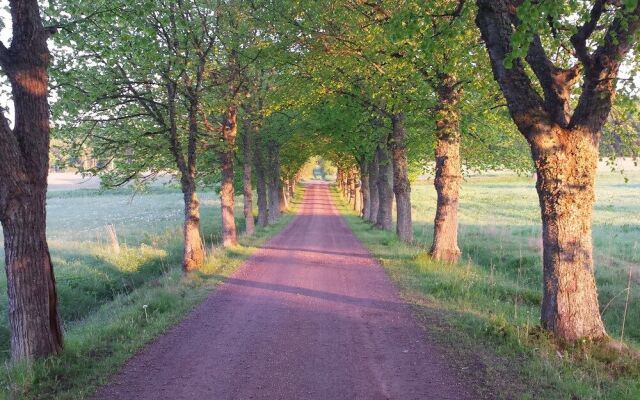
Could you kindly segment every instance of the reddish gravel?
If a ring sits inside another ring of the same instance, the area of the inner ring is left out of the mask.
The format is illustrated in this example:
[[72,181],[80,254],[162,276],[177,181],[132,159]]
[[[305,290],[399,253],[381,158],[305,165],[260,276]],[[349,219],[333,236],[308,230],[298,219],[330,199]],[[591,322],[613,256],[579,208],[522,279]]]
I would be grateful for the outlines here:
[[327,185],[323,183],[308,184],[299,214],[292,222],[179,324],[145,348],[127,363],[108,386],[101,387],[95,399],[173,399],[364,399],[473,399],[471,392],[449,367],[442,354],[429,341],[413,319],[409,307],[400,300],[396,290],[379,265],[370,257],[332,205]]

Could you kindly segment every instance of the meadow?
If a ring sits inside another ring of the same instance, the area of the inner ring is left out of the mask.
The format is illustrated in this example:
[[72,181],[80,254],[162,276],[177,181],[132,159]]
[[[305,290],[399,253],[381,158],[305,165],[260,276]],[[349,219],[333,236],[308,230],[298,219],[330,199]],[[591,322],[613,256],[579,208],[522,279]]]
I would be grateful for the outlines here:
[[[463,256],[463,264],[470,262],[480,268],[494,280],[511,281],[514,290],[519,290],[518,299],[525,307],[532,305],[536,311],[541,300],[542,270],[541,264],[542,250],[540,218],[534,178],[503,175],[468,177],[462,186],[460,212],[460,246]],[[632,287],[626,321],[625,338],[640,346],[640,168],[634,168],[623,175],[619,172],[610,172],[602,168],[597,181],[593,226],[595,268],[603,316],[610,335],[617,338],[621,336],[623,314],[626,301],[626,289],[630,273]],[[415,240],[423,244],[431,244],[433,224],[431,218],[435,213],[436,195],[431,185],[423,184],[414,187]]]
[[460,366],[489,391],[502,388],[501,393],[490,393],[488,397],[528,398],[628,399],[640,397],[640,233],[640,168],[628,166],[624,174],[601,167],[597,181],[597,201],[594,211],[594,251],[601,312],[608,332],[614,340],[621,340],[624,320],[624,344],[621,357],[610,345],[583,341],[574,345],[557,343],[539,328],[539,313],[542,296],[541,235],[538,203],[534,178],[502,173],[467,176],[462,185],[460,209],[460,244],[462,259],[458,266],[432,262],[427,253],[431,243],[436,201],[436,193],[430,181],[419,182],[412,187],[415,244],[402,244],[392,233],[374,230],[342,205],[350,225],[396,283],[407,301],[413,304],[418,318],[455,353],[451,357],[459,360]]

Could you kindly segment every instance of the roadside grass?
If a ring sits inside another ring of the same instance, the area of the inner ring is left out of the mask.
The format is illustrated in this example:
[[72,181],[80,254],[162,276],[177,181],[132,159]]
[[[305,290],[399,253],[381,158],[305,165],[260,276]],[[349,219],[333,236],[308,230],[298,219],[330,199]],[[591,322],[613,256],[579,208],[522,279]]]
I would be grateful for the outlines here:
[[[557,399],[640,399],[640,291],[638,287],[638,253],[634,248],[640,237],[638,218],[640,210],[634,183],[626,184],[618,177],[602,172],[598,182],[598,198],[594,218],[594,238],[599,292],[604,321],[613,339],[619,339],[624,311],[629,269],[632,273],[630,300],[628,305],[622,350],[617,342],[583,342],[571,345],[556,342],[539,327],[539,310],[542,294],[542,277],[537,200],[533,181],[528,178],[504,176],[470,178],[462,185],[460,239],[463,260],[456,266],[433,262],[428,255],[433,226],[431,220],[435,212],[435,192],[430,185],[422,184],[413,186],[415,244],[403,244],[390,232],[379,231],[360,219],[334,190],[334,199],[354,232],[377,259],[400,289],[402,295],[414,308],[417,317],[439,342],[462,373],[475,382],[486,398]],[[630,175],[633,183],[640,177],[638,173]]]
[[[206,192],[201,194],[203,234],[208,252],[205,267],[189,276],[183,276],[181,269],[181,227],[182,213],[181,194],[175,190],[160,188],[134,197],[130,191],[103,192],[95,190],[52,193],[48,200],[48,216],[50,244],[65,332],[65,349],[63,354],[30,364],[9,364],[9,333],[7,323],[6,277],[0,280],[0,358],[5,363],[0,376],[1,394],[11,399],[83,399],[92,394],[99,385],[107,383],[111,375],[143,346],[181,319],[222,281],[234,271],[262,244],[282,229],[293,217],[293,213],[285,214],[278,223],[266,228],[259,228],[253,237],[240,236],[240,246],[228,249],[216,247],[220,223],[218,199],[214,193]],[[108,224],[114,224],[121,244],[119,255],[113,251],[104,228]],[[240,233],[244,230],[240,198],[236,203]],[[300,190],[292,204],[293,212],[301,196]]]

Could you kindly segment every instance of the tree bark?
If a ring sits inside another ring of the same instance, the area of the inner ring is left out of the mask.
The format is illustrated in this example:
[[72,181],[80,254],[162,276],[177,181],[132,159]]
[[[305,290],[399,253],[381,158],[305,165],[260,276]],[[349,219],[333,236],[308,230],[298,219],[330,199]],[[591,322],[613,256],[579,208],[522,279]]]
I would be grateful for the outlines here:
[[266,176],[264,154],[264,146],[259,146],[254,153],[255,157],[256,175],[256,185],[257,197],[258,213],[257,224],[260,226],[265,227],[269,224],[268,209],[267,178]]
[[222,129],[223,147],[219,153],[222,173],[222,179],[220,193],[222,224],[222,242],[224,247],[234,246],[238,244],[234,212],[234,201],[235,192],[233,183],[234,179],[234,165],[235,143],[237,132],[237,110],[235,106],[230,106],[227,111]]
[[360,167],[361,185],[362,207],[362,216],[364,220],[369,220],[370,216],[370,199],[369,176],[368,165],[367,161],[364,159],[359,163]]
[[289,202],[287,190],[288,182],[286,181],[283,182],[281,179],[280,186],[280,193],[279,191],[280,197],[279,195],[280,212],[282,213],[286,212],[288,209],[288,204]]
[[600,314],[594,271],[591,222],[593,204],[595,199],[594,186],[598,156],[598,146],[586,135],[568,130],[559,130],[551,134],[558,139],[552,144],[541,138],[532,143],[532,152],[537,174],[537,190],[540,202],[542,219],[544,292],[541,317],[543,326],[566,340],[575,340],[585,337],[595,338],[605,336],[605,330]]
[[347,186],[348,200],[348,204],[353,205],[355,208],[355,179],[352,167],[348,172],[347,177]]
[[54,274],[46,238],[46,201],[50,129],[48,95],[48,69],[50,57],[46,42],[48,34],[43,27],[37,0],[10,0],[13,33],[10,49],[0,43],[0,64],[10,83],[15,110],[15,124],[12,130],[0,107],[0,210],[0,216],[4,237],[11,349],[11,356],[14,361],[29,360],[57,353],[63,349],[63,334],[59,316]]
[[359,176],[357,172],[354,167],[353,180],[353,209],[354,211],[358,211],[359,215],[362,212],[359,193],[360,191],[360,183]]
[[253,212],[253,199],[252,176],[253,154],[253,131],[251,122],[248,118],[244,123],[243,146],[243,209],[245,220],[245,233],[252,236],[255,232],[255,224]]
[[375,226],[380,229],[391,230],[393,225],[392,217],[393,197],[393,174],[390,157],[389,158],[388,150],[385,144],[380,144],[377,149],[378,165],[378,174],[377,185],[379,202],[378,203],[378,212]]
[[198,134],[198,123],[197,119],[198,105],[198,97],[191,97],[188,111],[189,133],[188,139],[187,158],[184,157],[183,150],[178,134],[178,117],[176,109],[177,89],[175,83],[170,83],[165,86],[167,91],[169,126],[169,142],[171,151],[181,176],[181,188],[183,193],[185,217],[183,228],[183,257],[182,264],[183,272],[188,273],[200,268],[204,261],[204,249],[203,242],[200,232],[200,220],[199,203],[196,193],[196,182],[195,184],[197,154],[196,146]]
[[[512,2],[505,0],[477,0],[478,9],[476,21],[489,54],[494,76],[504,95],[512,118],[520,131],[530,144],[533,159],[537,173],[537,188],[541,210],[543,233],[543,260],[544,294],[541,316],[542,324],[562,339],[572,341],[583,338],[599,338],[607,336],[600,315],[593,267],[591,220],[594,197],[594,184],[601,130],[610,112],[616,92],[617,78],[621,64],[638,39],[637,34],[640,29],[640,3],[631,6],[618,2],[596,1],[591,6],[589,20],[578,26],[571,39],[577,62],[569,69],[558,67],[547,55],[543,40],[535,33],[524,58],[515,59],[509,69],[504,63],[511,52],[512,37],[518,22]],[[572,91],[582,75],[582,90],[576,103]],[[605,30],[602,41],[593,40],[592,35],[596,29]],[[605,7],[613,7],[614,17],[607,20],[601,16],[609,14]],[[527,73],[525,62],[533,73]],[[531,81],[534,76],[537,81],[535,86]]]
[[406,150],[406,131],[404,125],[405,118],[403,113],[392,115],[391,120],[393,129],[390,144],[390,148],[392,156],[393,176],[393,191],[395,195],[396,203],[396,215],[397,219],[396,230],[397,235],[402,241],[411,242],[413,238],[412,215],[411,200],[410,195],[411,189],[408,174],[408,166]]
[[295,195],[295,187],[297,183],[297,178],[295,178],[290,180],[289,181],[288,190],[290,199],[293,199]]
[[198,269],[204,264],[204,247],[200,231],[200,220],[199,201],[197,197],[195,183],[192,177],[182,177],[182,188],[184,200],[185,218],[183,229],[184,246],[183,253],[183,272],[190,272]]
[[368,221],[374,223],[376,222],[379,208],[378,174],[378,158],[377,153],[374,153],[369,163],[368,169],[369,181],[369,199],[370,203],[369,210],[369,214],[365,216]]
[[458,213],[461,176],[460,141],[461,137],[459,123],[460,119],[459,112],[457,108],[461,93],[458,89],[458,82],[453,75],[440,75],[440,87],[438,88],[439,102],[436,125],[436,147],[435,152],[436,166],[434,184],[437,194],[437,206],[434,224],[434,235],[430,253],[434,260],[450,263],[457,263],[461,254],[458,244]]
[[269,157],[268,190],[269,208],[268,219],[269,223],[274,223],[278,221],[281,215],[280,206],[281,187],[280,180],[280,164],[279,147],[277,143],[271,142],[268,146]]

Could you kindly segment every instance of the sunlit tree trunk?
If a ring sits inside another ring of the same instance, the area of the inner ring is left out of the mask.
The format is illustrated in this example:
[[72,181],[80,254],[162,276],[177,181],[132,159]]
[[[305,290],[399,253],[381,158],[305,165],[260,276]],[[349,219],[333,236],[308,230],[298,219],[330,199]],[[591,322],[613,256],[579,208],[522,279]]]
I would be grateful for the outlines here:
[[378,167],[378,177],[377,181],[378,197],[378,213],[376,219],[376,227],[386,230],[391,230],[393,225],[392,217],[393,197],[393,172],[388,150],[385,145],[379,145],[377,149]]
[[54,273],[46,238],[46,198],[49,161],[49,139],[50,131],[48,95],[48,69],[50,57],[46,42],[48,34],[43,27],[37,0],[11,0],[9,4],[11,13],[13,34],[10,49],[0,44],[0,67],[10,82],[15,111],[15,124],[12,130],[0,107],[0,220],[3,229],[7,280],[8,312],[12,360],[17,361],[46,356],[60,352],[63,347],[63,334],[59,316]]
[[355,178],[354,173],[352,168],[348,171],[347,180],[348,203],[355,206],[354,202],[355,198],[355,193],[356,189],[355,182]]
[[453,75],[440,75],[440,87],[438,88],[439,102],[436,125],[436,145],[435,154],[436,166],[434,184],[437,194],[437,205],[434,223],[434,235],[430,253],[433,259],[450,263],[455,263],[459,260],[461,252],[458,246],[458,211],[461,176],[460,141],[459,113],[457,108],[460,97],[459,84]]
[[225,247],[238,245],[234,211],[235,193],[233,181],[234,181],[234,165],[235,143],[237,132],[237,111],[235,106],[230,106],[226,113],[222,130],[223,146],[219,153],[222,173],[222,179],[220,191],[222,226],[222,242]]
[[200,231],[200,218],[199,201],[197,197],[195,183],[192,177],[184,177],[181,179],[184,202],[184,218],[185,216],[183,231],[184,244],[183,253],[183,271],[190,272],[198,269],[203,265],[205,256],[203,243]]
[[278,221],[281,215],[280,206],[281,187],[280,178],[280,160],[279,147],[277,143],[271,142],[267,145],[269,166],[267,175],[268,179],[268,198],[269,202],[268,206],[269,210],[268,215],[268,219],[269,223],[274,223]]
[[544,289],[542,308],[542,325],[565,339],[574,340],[585,337],[598,338],[606,335],[600,313],[594,271],[592,235],[592,209],[595,198],[594,185],[599,152],[597,144],[593,142],[591,133],[558,129],[532,142],[532,152],[537,174],[537,190],[541,206],[543,245]]
[[280,212],[283,213],[287,211],[288,209],[289,204],[288,191],[287,186],[288,188],[288,183],[286,180],[284,181],[281,180],[280,185],[279,200],[280,208]]
[[390,142],[390,148],[392,157],[393,177],[393,191],[395,195],[396,205],[396,215],[397,219],[396,232],[399,238],[403,241],[408,242],[412,241],[413,237],[411,198],[410,196],[411,190],[408,174],[408,166],[406,150],[406,130],[404,125],[405,117],[402,113],[391,116],[393,130]]
[[[543,251],[543,298],[541,314],[542,325],[560,338],[569,341],[585,338],[601,338],[607,335],[600,315],[594,271],[592,237],[592,212],[594,201],[594,184],[599,153],[598,149],[601,131],[610,113],[616,93],[619,72],[626,55],[636,46],[640,29],[640,3],[590,2],[590,21],[579,24],[571,39],[576,61],[571,69],[557,66],[547,53],[546,44],[538,35],[533,35],[525,57],[514,60],[508,68],[505,61],[511,55],[513,38],[518,20],[512,3],[505,0],[476,0],[478,10],[476,20],[489,54],[494,75],[505,97],[512,119],[529,144],[537,175],[536,185],[541,211]],[[604,32],[601,41],[591,37],[594,31]],[[572,88],[581,84],[580,96],[576,96]]]
[[256,185],[257,199],[258,213],[257,224],[263,227],[267,226],[269,222],[268,213],[268,201],[266,168],[264,150],[264,146],[258,146],[255,150],[254,154],[255,156],[255,163]]
[[362,208],[362,215],[363,219],[368,220],[370,219],[370,191],[368,163],[365,159],[362,159],[360,163],[361,188]]
[[252,236],[255,232],[255,224],[253,212],[253,197],[252,176],[253,154],[253,128],[251,122],[247,119],[244,123],[243,142],[243,188],[243,209],[245,220],[245,233]]
[[367,220],[374,223],[376,222],[379,208],[379,202],[378,179],[378,158],[375,152],[370,161],[368,166],[369,182],[369,202],[370,200],[369,214],[365,216]]

